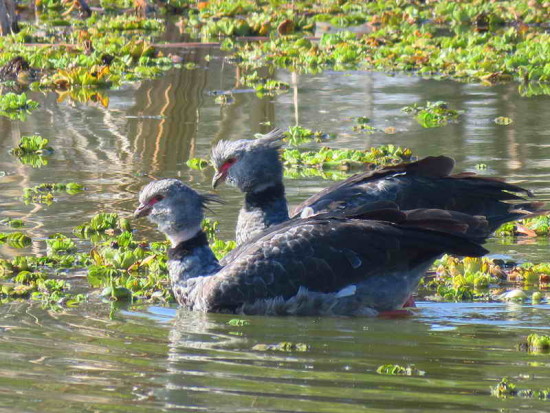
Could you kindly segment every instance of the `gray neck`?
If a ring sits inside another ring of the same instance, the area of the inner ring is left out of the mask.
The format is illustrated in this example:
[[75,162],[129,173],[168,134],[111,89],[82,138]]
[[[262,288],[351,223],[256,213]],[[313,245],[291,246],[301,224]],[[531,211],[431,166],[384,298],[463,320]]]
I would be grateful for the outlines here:
[[236,238],[239,245],[249,240],[271,226],[275,225],[288,220],[289,218],[287,203],[284,187],[281,182],[276,184],[255,192],[246,193],[244,204],[240,211],[237,224],[236,233]]
[[168,266],[174,294],[179,303],[192,308],[199,309],[203,306],[202,302],[208,295],[209,291],[205,286],[206,282],[210,279],[222,268],[219,264],[208,244],[206,235],[202,230],[194,237],[186,241],[180,243],[175,247],[168,250]]

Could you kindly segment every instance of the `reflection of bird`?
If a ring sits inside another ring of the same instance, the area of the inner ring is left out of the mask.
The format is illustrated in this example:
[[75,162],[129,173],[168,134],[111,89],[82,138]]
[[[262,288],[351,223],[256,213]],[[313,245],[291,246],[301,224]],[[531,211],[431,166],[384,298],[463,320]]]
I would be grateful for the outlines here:
[[[440,156],[427,158],[412,163],[395,165],[357,174],[333,185],[314,195],[298,206],[291,215],[305,217],[323,212],[363,206],[373,202],[388,201],[396,203],[401,210],[421,208],[434,208],[458,211],[468,214],[486,216],[492,232],[503,223],[521,218],[540,209],[542,204],[535,202],[511,204],[505,201],[524,200],[519,194],[531,195],[526,189],[491,178],[485,178],[468,173],[450,175],[455,163],[451,158]],[[213,181],[213,187],[226,180],[245,193],[245,201],[239,215],[236,237],[238,243],[244,242],[271,225],[285,221],[289,218],[283,183],[283,169],[279,154],[283,132],[277,129],[260,138],[253,140],[221,141],[212,149],[212,158],[216,171]]]
[[482,256],[486,251],[476,240],[485,223],[483,219],[445,211],[421,210],[406,214],[391,208],[374,210],[358,209],[340,217],[326,214],[304,219],[291,220],[271,228],[258,237],[238,248],[227,265],[221,266],[210,249],[205,233],[200,229],[205,205],[217,199],[211,195],[201,195],[175,178],[150,182],[139,194],[140,205],[135,213],[136,217],[148,216],[171,241],[168,263],[174,294],[180,304],[201,311],[238,312],[248,314],[307,315],[324,314],[373,314],[377,311],[399,309],[414,290],[420,278],[437,257],[444,253],[474,256]]

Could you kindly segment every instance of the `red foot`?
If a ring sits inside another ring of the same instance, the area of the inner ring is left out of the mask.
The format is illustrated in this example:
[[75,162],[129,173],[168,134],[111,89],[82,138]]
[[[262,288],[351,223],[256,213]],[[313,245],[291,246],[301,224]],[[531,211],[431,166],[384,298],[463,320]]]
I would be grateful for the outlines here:
[[383,311],[378,314],[378,317],[383,318],[403,318],[408,317],[413,315],[415,314],[411,311],[402,309],[402,310]]

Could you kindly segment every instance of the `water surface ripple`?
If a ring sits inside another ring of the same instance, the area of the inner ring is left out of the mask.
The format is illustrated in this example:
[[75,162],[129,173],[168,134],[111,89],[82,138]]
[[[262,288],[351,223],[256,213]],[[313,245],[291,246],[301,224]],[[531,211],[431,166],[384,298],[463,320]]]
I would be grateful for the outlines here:
[[[229,315],[194,314],[181,309],[144,306],[118,311],[111,319],[109,305],[94,298],[88,304],[62,312],[49,312],[25,301],[0,306],[0,409],[15,411],[145,411],[269,412],[458,411],[550,411],[550,401],[516,398],[502,400],[491,396],[489,388],[508,375],[522,388],[550,388],[550,356],[519,352],[518,343],[531,332],[549,333],[550,306],[421,302],[415,316],[406,319],[296,318],[249,317],[250,326],[228,326]],[[198,63],[197,70],[173,70],[160,79],[140,82],[109,93],[109,108],[57,101],[56,95],[33,95],[42,105],[25,123],[0,118],[0,186],[0,217],[22,218],[35,242],[23,251],[0,245],[0,257],[45,253],[44,238],[56,232],[70,234],[72,228],[102,210],[129,216],[135,207],[138,189],[152,178],[178,177],[201,190],[208,191],[212,170],[190,171],[184,164],[190,157],[207,157],[212,144],[223,138],[247,137],[275,126],[299,125],[339,135],[330,146],[359,148],[390,143],[410,147],[417,156],[448,154],[457,160],[457,170],[477,171],[476,164],[486,164],[483,174],[502,177],[533,190],[544,202],[550,200],[549,97],[520,98],[516,85],[485,86],[364,72],[332,73],[305,76],[276,71],[273,77],[291,83],[291,92],[272,98],[259,98],[248,92],[234,94],[234,105],[217,106],[213,92],[238,88],[237,71],[213,50],[201,49],[185,57]],[[424,129],[401,107],[441,99],[465,113],[459,122],[442,128]],[[47,138],[55,150],[47,166],[37,170],[21,164],[7,152],[24,136],[35,132]],[[60,194],[51,206],[22,203],[23,188],[46,182],[70,182],[84,183],[87,192],[73,196]],[[494,239],[487,244],[491,252],[521,260],[548,260],[547,241],[524,240],[512,243]],[[213,209],[222,226],[221,237],[231,238],[241,197],[234,189],[225,187],[219,193],[228,203]],[[297,203],[330,183],[315,177],[288,181],[289,201]],[[414,365],[426,375],[409,377],[377,375],[378,366],[388,364]],[[289,341],[310,345],[307,352],[253,351],[256,344],[274,344]],[[357,116],[367,116],[377,129],[395,128],[395,134],[379,132],[370,135],[352,130]],[[139,223],[138,236],[162,239],[147,223]],[[499,115],[514,119],[510,126],[498,126],[492,120]]]

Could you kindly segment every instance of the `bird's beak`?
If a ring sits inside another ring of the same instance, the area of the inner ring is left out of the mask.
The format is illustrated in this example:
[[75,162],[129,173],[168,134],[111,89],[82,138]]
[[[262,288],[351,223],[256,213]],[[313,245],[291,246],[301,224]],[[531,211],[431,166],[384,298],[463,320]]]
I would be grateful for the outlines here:
[[140,218],[149,215],[152,209],[152,206],[150,205],[146,205],[140,204],[140,205],[134,212],[134,218]]
[[220,183],[225,181],[227,177],[227,171],[219,172],[219,171],[214,174],[212,181],[212,188],[216,188]]

